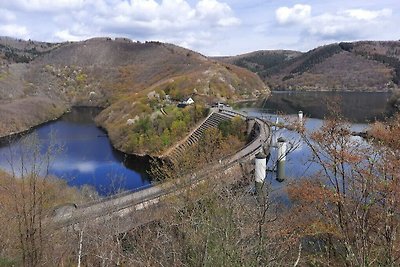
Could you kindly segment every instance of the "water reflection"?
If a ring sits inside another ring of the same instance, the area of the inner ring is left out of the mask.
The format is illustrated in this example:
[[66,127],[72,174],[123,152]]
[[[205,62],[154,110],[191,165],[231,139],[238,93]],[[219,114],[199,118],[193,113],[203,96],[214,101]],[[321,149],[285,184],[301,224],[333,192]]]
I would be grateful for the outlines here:
[[[323,170],[321,166],[313,160],[313,153],[309,146],[302,139],[299,133],[283,128],[277,128],[274,132],[274,140],[282,137],[288,142],[288,146],[294,148],[286,157],[286,179],[283,183],[279,183],[276,179],[276,172],[275,172],[277,157],[277,148],[272,147],[270,158],[267,165],[267,169],[270,170],[267,174],[267,183],[269,183],[273,191],[273,196],[281,202],[291,205],[286,192],[286,185],[291,181],[313,177]],[[241,110],[247,112],[248,115],[261,118],[271,122],[276,122],[277,116],[282,123],[285,119],[292,122],[297,120],[298,109],[290,111],[284,103],[272,107],[267,104],[259,102],[256,106],[243,108]],[[363,113],[362,109],[357,112],[351,113],[347,119],[362,122],[356,123],[350,123],[350,129],[355,132],[362,132],[368,129],[368,125],[365,120],[361,120],[359,114]],[[318,118],[308,117],[304,122],[305,129],[308,134],[318,130],[323,124],[323,119],[319,119],[326,114],[319,114]],[[383,114],[385,109],[386,103],[379,103],[380,108],[374,108],[376,113],[370,112],[368,115],[369,118],[377,118]],[[350,139],[358,144],[368,145],[361,137],[355,136]],[[284,111],[287,116],[277,115],[278,111]],[[323,111],[324,102],[318,101],[322,111]],[[371,94],[372,99],[377,96]],[[317,106],[318,102],[313,104]]]
[[272,92],[271,96],[266,101],[248,102],[241,105],[241,108],[249,108],[263,112],[272,113],[281,112],[285,114],[296,114],[301,109],[307,117],[322,119],[329,114],[329,107],[333,105],[341,112],[344,117],[353,122],[359,122],[363,123],[369,121],[380,120],[388,116],[391,116],[394,111],[392,106],[389,101],[392,94],[385,92],[380,92],[376,93],[372,92],[286,92]]
[[[241,110],[246,112],[251,116],[263,118],[275,123],[277,115],[281,120],[287,118],[292,121],[297,119],[298,110],[302,110],[308,118],[305,121],[305,125],[306,131],[310,133],[317,130],[322,126],[323,122],[322,118],[328,115],[328,107],[327,100],[335,98],[339,100],[338,104],[343,116],[348,120],[353,122],[350,125],[352,131],[359,132],[365,131],[368,127],[367,121],[378,119],[390,114],[392,106],[388,103],[391,93],[370,93],[348,92],[273,92],[270,98],[265,101],[243,103]],[[287,157],[286,166],[286,175],[294,179],[311,176],[320,170],[316,164],[310,161],[312,154],[311,150],[301,139],[298,133],[284,129],[278,129],[276,132],[276,138],[282,137],[292,143],[296,145],[296,149],[291,152]],[[276,158],[276,151],[272,148],[270,164],[275,164]],[[363,139],[359,137],[353,137],[353,141],[363,142]],[[281,185],[272,179],[274,186],[278,187]],[[287,114],[284,116],[278,116],[279,113]],[[269,168],[274,167],[269,164]]]
[[[150,185],[150,180],[146,172],[148,168],[148,160],[126,155],[114,150],[106,134],[94,124],[93,119],[98,113],[99,109],[87,108],[75,108],[70,112],[58,120],[41,126],[34,130],[35,133],[28,133],[25,138],[36,133],[40,141],[43,154],[52,143],[62,148],[62,152],[56,155],[49,169],[50,174],[66,179],[70,185],[79,186],[87,184],[96,188],[96,190],[102,194],[109,194],[121,189],[134,189]],[[22,139],[17,139],[6,145],[0,146],[0,167],[11,172],[11,167],[9,162],[12,155],[15,163],[17,157],[21,152],[21,148],[20,143]]]

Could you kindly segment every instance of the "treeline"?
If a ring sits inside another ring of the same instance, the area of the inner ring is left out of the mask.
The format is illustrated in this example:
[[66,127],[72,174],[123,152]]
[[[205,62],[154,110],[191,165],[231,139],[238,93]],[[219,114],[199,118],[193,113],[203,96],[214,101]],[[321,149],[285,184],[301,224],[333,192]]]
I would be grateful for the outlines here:
[[235,60],[234,64],[238,66],[246,68],[254,72],[259,72],[273,67],[282,63],[286,60],[287,60],[287,55],[286,55],[282,53],[273,53],[269,54],[257,54],[243,58],[238,58],[240,59]]
[[310,51],[300,57],[305,58],[305,59],[302,63],[295,68],[290,71],[291,74],[302,73],[307,71],[314,67],[316,65],[322,62],[328,58],[342,51],[341,47],[336,44],[332,44],[334,45],[323,46],[325,47],[315,49]]
[[4,54],[6,59],[12,62],[21,63],[28,63],[33,60],[36,56],[42,54],[35,49],[37,48],[33,48],[28,50],[22,51],[0,44],[0,49]]
[[19,52],[14,49],[8,47],[0,44],[0,49],[4,54],[6,59],[12,62],[21,63],[28,63],[34,58],[30,56],[23,53]]

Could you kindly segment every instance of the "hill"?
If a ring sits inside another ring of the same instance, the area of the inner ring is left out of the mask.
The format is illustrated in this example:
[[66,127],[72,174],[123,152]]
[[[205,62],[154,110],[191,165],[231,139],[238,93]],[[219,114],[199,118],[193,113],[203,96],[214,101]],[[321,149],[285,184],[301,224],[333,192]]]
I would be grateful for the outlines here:
[[304,53],[289,51],[260,51],[234,57],[222,58],[220,60],[244,67],[252,71],[257,73],[272,90],[294,90],[339,91],[343,90],[354,91],[385,91],[395,89],[400,85],[400,41],[361,41],[363,42],[343,43],[337,43],[319,47]]
[[268,76],[272,71],[276,69],[285,62],[302,55],[302,53],[298,51],[286,50],[260,50],[240,55],[229,57],[215,57],[216,60],[220,60],[224,62],[236,65],[241,67],[246,68],[258,74],[259,76],[264,78]]
[[96,38],[79,42],[69,42],[56,44],[0,38],[0,51],[0,136],[5,136],[15,132],[20,132],[45,121],[57,118],[73,105],[98,106],[105,108],[98,117],[97,123],[108,131],[112,142],[118,149],[132,153],[137,152],[144,153],[148,152],[144,146],[139,152],[135,147],[126,147],[130,132],[134,131],[132,124],[149,115],[153,120],[160,113],[160,109],[190,96],[201,105],[217,100],[224,101],[234,101],[255,98],[262,94],[268,94],[268,89],[256,75],[244,69],[225,63],[215,61],[193,51],[170,44],[155,42],[138,43],[126,39]]

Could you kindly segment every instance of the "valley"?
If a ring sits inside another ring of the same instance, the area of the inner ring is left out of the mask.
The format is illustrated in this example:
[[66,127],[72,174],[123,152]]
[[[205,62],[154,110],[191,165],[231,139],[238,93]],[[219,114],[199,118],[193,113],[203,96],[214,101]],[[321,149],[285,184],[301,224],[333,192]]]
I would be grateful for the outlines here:
[[[123,152],[142,154],[156,154],[160,152],[161,147],[153,148],[127,146],[134,126],[129,122],[153,120],[161,116],[161,108],[171,109],[172,116],[167,124],[158,128],[158,134],[162,134],[165,130],[171,131],[173,121],[183,122],[181,135],[192,127],[182,120],[177,110],[172,112],[173,106],[187,97],[193,97],[199,108],[216,101],[232,102],[245,99],[250,99],[268,95],[270,89],[254,74],[241,68],[212,60],[198,53],[174,45],[157,42],[138,43],[127,39],[95,38],[85,41],[54,44],[46,44],[39,42],[16,40],[4,37],[0,39],[2,57],[0,71],[0,137],[25,131],[44,122],[58,118],[74,106],[85,106],[100,107],[104,109],[96,119],[96,123],[107,131],[114,147]],[[187,119],[196,121],[195,117]],[[169,141],[166,146],[171,145]]]

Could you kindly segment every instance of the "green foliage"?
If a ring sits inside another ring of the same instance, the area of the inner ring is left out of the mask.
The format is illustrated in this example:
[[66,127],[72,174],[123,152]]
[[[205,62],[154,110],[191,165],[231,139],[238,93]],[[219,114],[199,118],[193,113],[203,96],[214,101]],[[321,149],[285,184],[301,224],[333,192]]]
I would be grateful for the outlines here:
[[152,123],[149,116],[143,116],[145,117],[141,117],[135,125],[135,130],[139,133],[145,133],[149,132],[149,131],[152,127]]
[[174,122],[173,120],[171,127],[170,126],[171,131],[171,135],[174,136],[182,136],[185,131],[186,127],[186,123],[184,121],[180,120],[175,120]]
[[145,113],[151,113],[151,107],[146,104],[142,102],[138,102],[140,103],[137,103],[136,107],[135,107],[137,111],[138,114]]
[[244,133],[246,130],[246,122],[239,117],[236,117],[231,120],[222,121],[218,126],[219,131],[220,130],[223,137],[226,137],[230,135],[237,137],[241,140],[244,140],[245,136]]
[[14,260],[9,259],[5,258],[0,258],[0,267],[4,267],[11,266],[9,267],[13,266],[16,266],[16,261]]
[[169,106],[165,108],[168,115],[159,115],[155,117],[145,112],[126,134],[128,135],[127,150],[138,152],[142,151],[157,152],[161,151],[184,137],[192,127],[208,114],[208,110],[201,106],[195,105],[181,109],[174,106]]
[[0,72],[0,81],[3,80],[9,76],[9,73],[7,72]]
[[78,83],[84,83],[86,81],[87,77],[88,76],[84,73],[79,73],[78,75],[77,73],[76,80]]
[[167,128],[165,128],[161,136],[162,144],[163,146],[167,146],[171,144],[171,137],[170,130]]
[[186,96],[192,93],[192,91],[188,89],[192,87],[192,82],[186,77],[179,77],[168,83],[165,87],[163,91],[167,94],[173,99],[180,101],[181,100]]

